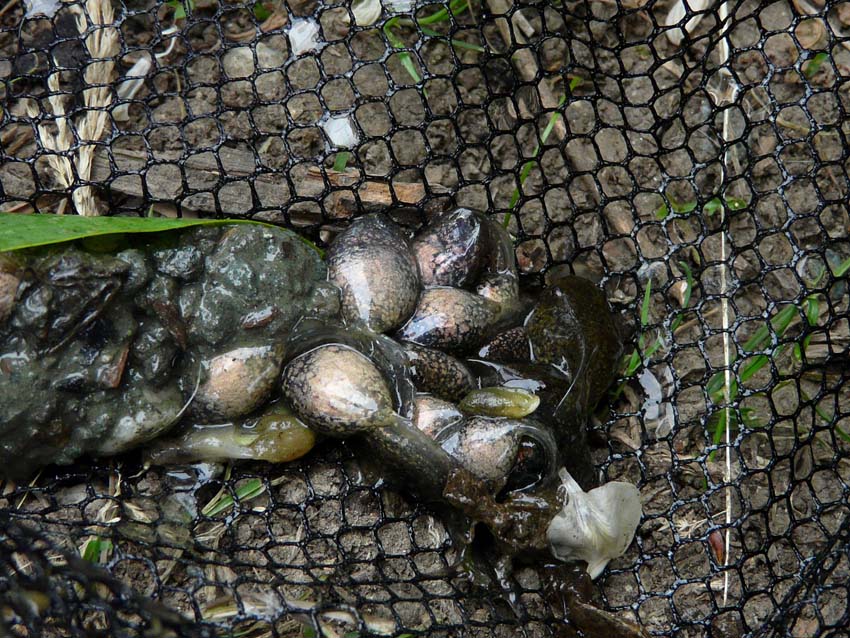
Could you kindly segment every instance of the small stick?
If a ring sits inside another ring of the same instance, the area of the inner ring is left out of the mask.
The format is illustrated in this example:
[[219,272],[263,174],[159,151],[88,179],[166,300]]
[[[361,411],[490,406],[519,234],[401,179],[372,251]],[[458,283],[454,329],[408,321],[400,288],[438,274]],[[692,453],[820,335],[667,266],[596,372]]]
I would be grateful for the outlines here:
[[0,18],[4,15],[13,7],[18,4],[19,0],[9,0],[0,10]]

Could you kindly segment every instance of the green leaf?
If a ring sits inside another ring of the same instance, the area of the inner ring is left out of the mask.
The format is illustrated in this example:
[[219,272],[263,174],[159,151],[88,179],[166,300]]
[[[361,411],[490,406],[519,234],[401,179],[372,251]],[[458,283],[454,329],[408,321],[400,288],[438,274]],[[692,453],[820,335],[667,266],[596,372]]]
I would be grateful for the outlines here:
[[[526,180],[534,165],[534,160],[540,152],[542,146],[546,141],[553,130],[557,121],[562,115],[557,109],[552,113],[540,137],[540,141],[536,145],[532,153],[532,159],[527,161],[523,166],[520,172],[520,186],[515,188],[512,194],[509,204],[510,212],[514,209],[520,197],[520,189]],[[565,103],[567,95],[563,95],[560,99],[556,109],[562,108]],[[503,224],[506,228],[511,218],[511,212],[506,214]]]
[[453,0],[449,3],[449,10],[444,8],[439,10],[430,16],[419,18],[417,21],[420,26],[430,25],[446,21],[450,19],[449,11],[456,16],[462,14],[468,7],[467,0]]
[[714,198],[708,202],[707,202],[703,210],[707,216],[711,216],[720,210],[722,203],[720,198]]
[[121,234],[149,233],[170,231],[201,225],[216,225],[250,223],[270,226],[272,225],[250,220],[220,219],[201,219],[148,218],[138,217],[84,217],[76,215],[32,214],[4,213],[0,212],[0,252],[11,251],[66,242],[91,237]]
[[741,408],[740,411],[742,420],[745,425],[750,428],[759,428],[765,425],[755,416],[755,410],[752,408]]
[[[481,52],[486,52],[486,50],[483,46],[456,39],[449,39],[450,43],[457,48],[466,49]],[[426,27],[422,27],[421,30],[423,34],[432,37],[444,37],[444,35]]]
[[[399,55],[400,60],[403,66],[415,83],[419,84],[422,80],[409,53],[405,52],[400,52]],[[422,93],[425,93],[424,88]]]
[[739,376],[742,382],[745,382],[751,378],[766,365],[768,364],[770,359],[767,355],[758,355],[742,366]]
[[[684,214],[692,212],[696,209],[697,201],[680,202],[672,198],[668,197],[670,204],[669,209],[666,203],[663,203],[655,212],[656,219],[661,220],[665,219],[669,215],[671,210],[678,214]],[[707,207],[712,203],[710,201]]]
[[[411,57],[405,50],[398,53],[400,62],[416,84],[421,83],[422,79],[418,73]],[[383,30],[388,40],[393,47],[397,49],[403,49],[405,46],[404,42],[399,39],[391,29],[398,21],[398,16],[387,21],[383,26]],[[427,93],[423,88],[423,93],[427,98]]]
[[185,19],[188,11],[189,14],[194,8],[194,0],[185,0],[185,2],[180,0],[168,0],[167,5],[175,8],[174,16],[175,20]]
[[[727,426],[727,410],[725,409],[718,412],[718,420],[716,424],[712,441],[713,441],[714,445],[718,445],[723,440]],[[713,456],[716,451],[713,451],[709,456],[709,460],[713,460]]]
[[739,198],[724,198],[722,201],[719,197],[715,197],[707,203],[703,209],[707,216],[711,216],[725,206],[727,208],[734,211],[744,209],[747,205],[746,201]]
[[[83,239],[128,234],[138,234],[174,231],[196,226],[211,225],[253,224],[277,228],[286,232],[292,232],[269,223],[243,219],[185,219],[142,217],[84,217],[76,215],[32,214],[5,213],[0,211],[0,252],[4,252],[57,244]],[[305,237],[292,233],[296,237],[314,250],[324,259],[325,251]]]
[[253,12],[255,16],[258,20],[264,21],[268,19],[271,15],[271,13],[262,2],[258,0],[253,7]]
[[816,326],[819,313],[819,302],[816,296],[812,295],[805,298],[806,314],[806,319],[810,326]]
[[662,338],[659,335],[656,340],[649,348],[644,351],[644,358],[648,358],[652,356],[664,343]]
[[641,361],[640,354],[637,349],[633,351],[628,360],[625,368],[625,372],[624,376],[632,376],[639,366]]
[[350,157],[350,152],[344,152],[337,153],[333,166],[333,170],[340,172],[344,172],[346,168],[348,161]]

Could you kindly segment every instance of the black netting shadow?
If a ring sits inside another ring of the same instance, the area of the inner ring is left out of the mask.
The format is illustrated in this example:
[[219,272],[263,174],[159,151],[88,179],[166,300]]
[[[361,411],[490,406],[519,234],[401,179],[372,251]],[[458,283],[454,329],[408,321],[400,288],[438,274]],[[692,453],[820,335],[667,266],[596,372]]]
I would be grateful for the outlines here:
[[[288,225],[324,243],[360,211],[400,207],[421,209],[410,220],[456,203],[510,215],[520,268],[533,281],[567,269],[599,282],[635,327],[636,362],[596,424],[598,466],[603,478],[633,480],[641,489],[646,514],[632,548],[599,580],[603,604],[654,633],[690,636],[841,635],[847,625],[848,407],[848,257],[846,85],[850,67],[850,16],[844,4],[809,1],[711,3],[668,26],[672,2],[478,2],[444,21],[433,18],[446,4],[414,3],[418,26],[401,2],[387,2],[377,23],[357,27],[348,3],[223,4],[197,0],[185,19],[174,20],[179,4],[115,4],[115,49],[95,65],[80,38],[75,5],[63,5],[54,18],[24,18],[25,5],[12,5],[0,19],[1,142],[0,199],[4,210],[252,217]],[[254,477],[265,487],[260,495],[210,518],[191,509],[212,500],[220,482],[196,495],[172,478],[122,460],[7,488],[3,512],[46,532],[54,546],[104,564],[115,577],[189,617],[231,631],[301,632],[301,626],[335,622],[334,631],[429,634],[543,635],[559,628],[533,569],[520,572],[518,602],[512,610],[447,572],[453,550],[438,520],[384,491],[371,490],[348,454],[331,448],[302,465],[279,468],[238,467],[224,485],[234,494]],[[139,90],[131,95],[126,75],[135,64]],[[90,10],[86,33],[101,32]],[[81,89],[103,84],[104,96]]]

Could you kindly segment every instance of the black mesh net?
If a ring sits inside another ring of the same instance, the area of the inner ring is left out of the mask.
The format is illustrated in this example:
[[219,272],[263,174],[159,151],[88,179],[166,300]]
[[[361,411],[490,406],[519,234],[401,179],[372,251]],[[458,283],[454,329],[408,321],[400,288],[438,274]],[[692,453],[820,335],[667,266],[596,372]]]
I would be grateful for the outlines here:
[[[850,2],[665,0],[380,2],[259,1],[253,4],[200,0],[62,3],[49,0],[11,0],[0,8],[0,203],[10,212],[250,217],[288,226],[324,244],[361,211],[409,208],[411,223],[456,203],[508,217],[522,274],[535,281],[566,269],[598,282],[635,327],[621,382],[592,423],[600,478],[633,481],[640,489],[645,513],[633,545],[596,583],[597,604],[659,636],[848,636],[850,392],[841,389],[848,375],[848,149],[845,116],[850,59]],[[367,479],[346,444],[326,444],[301,462],[284,465],[242,464],[212,476],[143,468],[134,455],[44,470],[29,484],[4,483],[0,506],[0,621],[15,636],[175,635],[276,636],[434,635],[541,636],[566,632],[562,600],[549,594],[539,570],[527,566],[514,573],[513,596],[495,596],[455,570],[458,557],[440,517]]]

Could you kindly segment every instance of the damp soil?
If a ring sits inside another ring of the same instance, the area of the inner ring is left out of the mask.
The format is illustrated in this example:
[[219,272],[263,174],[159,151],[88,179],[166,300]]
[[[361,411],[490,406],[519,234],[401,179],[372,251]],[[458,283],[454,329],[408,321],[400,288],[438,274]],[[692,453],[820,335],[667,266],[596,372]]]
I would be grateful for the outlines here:
[[[699,38],[678,54],[645,13],[603,2],[523,9],[536,34],[531,40],[554,96],[566,94],[564,82],[579,77],[564,110],[568,140],[561,148],[551,135],[533,162],[509,228],[517,235],[517,262],[529,277],[566,267],[601,284],[636,334],[664,341],[641,369],[656,379],[673,427],[666,435],[650,415],[646,385],[631,377],[594,419],[595,457],[601,477],[636,482],[646,511],[635,542],[598,582],[600,601],[656,635],[741,637],[773,617],[807,560],[822,552],[847,509],[842,494],[850,478],[847,443],[837,436],[827,417],[848,414],[850,400],[830,367],[802,370],[789,348],[745,383],[749,426],[730,432],[732,447],[714,450],[708,381],[724,364],[723,326],[732,325],[733,353],[780,309],[814,293],[820,301],[811,339],[814,362],[825,360],[829,345],[848,343],[848,292],[842,281],[817,275],[850,257],[841,118],[848,95],[838,84],[850,74],[850,50],[835,45],[830,58],[806,78],[803,65],[823,43],[804,48],[785,32],[793,13],[790,3],[741,2],[731,36],[733,70],[743,84],[738,105],[729,111],[725,186],[718,76],[699,64],[713,39]],[[232,490],[259,476],[268,489],[238,507],[180,528],[163,509],[175,487],[161,471],[140,472],[133,457],[36,479],[32,487],[6,485],[2,504],[51,533],[59,546],[76,553],[93,529],[115,543],[104,559],[110,571],[191,617],[201,617],[223,601],[241,600],[285,635],[301,635],[299,617],[281,614],[282,600],[351,603],[374,622],[434,635],[516,636],[518,618],[506,601],[474,586],[454,570],[458,554],[441,519],[390,489],[373,489],[374,480],[345,446],[329,445],[288,466],[238,465],[227,482],[215,478],[188,499],[203,507],[225,483]],[[533,115],[538,105],[529,86],[517,88],[517,74],[472,50],[399,30],[399,37],[419,52],[415,64],[429,79],[418,88],[375,27],[347,37],[339,6],[322,12],[315,2],[289,2],[287,20],[317,16],[328,43],[320,53],[293,61],[283,32],[256,37],[286,66],[258,71],[254,79],[225,78],[223,59],[255,21],[245,8],[224,11],[198,0],[196,21],[152,76],[109,143],[116,149],[138,151],[161,167],[224,147],[253,153],[257,172],[290,174],[273,195],[257,192],[256,202],[267,219],[289,205],[289,222],[319,223],[327,240],[341,224],[321,217],[322,200],[300,181],[309,169],[329,169],[335,160],[316,122],[327,113],[348,111],[364,139],[347,164],[355,177],[425,185],[434,192],[427,208],[444,208],[448,191],[458,204],[494,211],[508,209],[522,163],[530,158],[549,117]],[[121,31],[127,52],[118,66],[125,73],[144,46],[162,50],[157,19],[168,25],[169,9],[133,1]],[[515,576],[522,625],[527,636],[550,635],[558,626],[535,569],[523,568]],[[22,10],[16,5],[0,21],[0,75],[10,75]],[[501,42],[493,22],[477,27],[477,16],[462,18],[463,39],[497,49]],[[684,210],[659,219],[667,202],[709,201],[722,192],[740,210]],[[842,588],[821,597],[821,617],[840,616]],[[4,111],[21,116],[19,94],[36,85],[20,83],[5,97]],[[800,615],[794,635],[815,635],[819,620],[813,611]],[[22,145],[0,168],[34,157],[32,143]],[[29,127],[6,117],[3,143]],[[140,201],[111,194],[119,209],[139,209]],[[800,316],[782,337],[793,342],[804,328]],[[647,325],[640,327],[641,301],[650,284]],[[831,576],[838,584],[850,574],[846,559]],[[683,305],[688,269],[694,274],[689,304]],[[729,531],[728,556],[713,550]],[[708,35],[714,26],[708,17],[695,32]],[[33,191],[6,195],[35,202]],[[124,164],[117,170],[136,171],[144,165]],[[773,34],[760,41],[758,24]],[[49,170],[34,162],[49,184]],[[589,170],[590,182],[572,175]],[[46,28],[32,23],[23,33]]]

